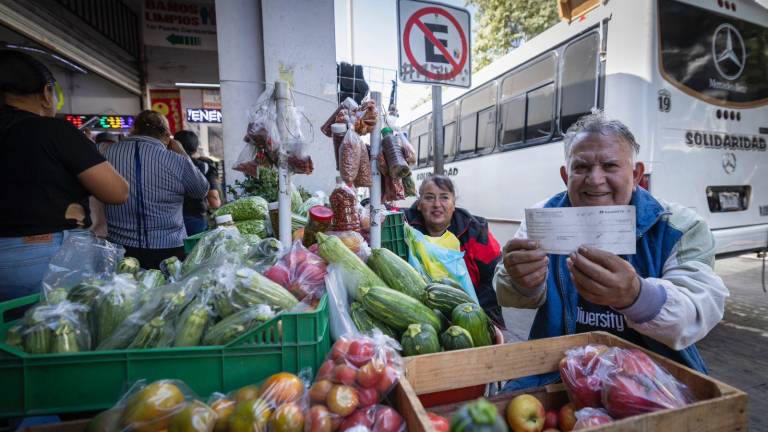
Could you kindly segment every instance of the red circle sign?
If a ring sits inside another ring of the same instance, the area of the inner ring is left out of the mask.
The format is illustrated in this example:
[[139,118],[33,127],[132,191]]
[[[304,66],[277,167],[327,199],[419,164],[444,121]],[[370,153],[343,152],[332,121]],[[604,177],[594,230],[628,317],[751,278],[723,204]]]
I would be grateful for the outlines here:
[[[459,23],[452,14],[443,9],[436,7],[426,7],[415,12],[408,20],[405,27],[403,35],[403,42],[406,55],[414,68],[420,73],[428,78],[435,80],[449,80],[457,76],[462,70],[467,61],[468,56],[467,41],[466,37]],[[428,71],[424,66],[418,63],[413,54],[410,44],[410,34],[413,29],[414,25],[420,28],[428,39],[440,50],[443,55],[452,65],[452,69],[446,73],[437,73]],[[451,56],[446,47],[441,44],[433,34],[420,20],[421,17],[428,14],[437,14],[447,18],[456,29],[460,37],[462,48],[462,54],[458,62]]]

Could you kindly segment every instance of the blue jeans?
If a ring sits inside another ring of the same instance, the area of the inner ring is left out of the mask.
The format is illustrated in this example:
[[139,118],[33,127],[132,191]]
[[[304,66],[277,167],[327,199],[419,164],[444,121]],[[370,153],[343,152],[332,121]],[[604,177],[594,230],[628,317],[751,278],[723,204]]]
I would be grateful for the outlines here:
[[191,236],[199,233],[204,231],[208,229],[208,224],[206,220],[202,217],[198,216],[188,216],[184,215],[184,220],[187,236]]
[[81,230],[71,230],[51,234],[51,239],[40,239],[40,235],[35,242],[24,241],[29,237],[0,237],[0,302],[41,292],[41,282],[48,269],[48,265],[52,257],[60,248],[63,242],[68,236]]

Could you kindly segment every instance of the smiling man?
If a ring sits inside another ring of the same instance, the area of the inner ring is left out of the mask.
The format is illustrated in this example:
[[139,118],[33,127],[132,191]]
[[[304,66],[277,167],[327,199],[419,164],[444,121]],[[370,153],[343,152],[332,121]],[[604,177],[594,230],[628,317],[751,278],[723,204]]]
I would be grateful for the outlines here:
[[[545,201],[542,206],[550,208],[633,204],[636,208],[637,255],[621,256],[593,248],[582,247],[570,256],[548,255],[534,242],[527,240],[525,224],[504,247],[502,260],[496,268],[494,283],[501,306],[538,309],[530,334],[531,339],[600,330],[612,333],[701,371],[707,371],[694,343],[701,339],[722,319],[727,289],[714,271],[714,239],[705,222],[691,209],[659,200],[637,185],[645,172],[643,163],[635,160],[640,147],[627,127],[618,121],[605,119],[601,112],[583,117],[569,129],[564,138],[565,164],[559,172],[568,189]],[[558,379],[556,375],[535,377],[537,381],[512,383],[515,388],[539,385]]]

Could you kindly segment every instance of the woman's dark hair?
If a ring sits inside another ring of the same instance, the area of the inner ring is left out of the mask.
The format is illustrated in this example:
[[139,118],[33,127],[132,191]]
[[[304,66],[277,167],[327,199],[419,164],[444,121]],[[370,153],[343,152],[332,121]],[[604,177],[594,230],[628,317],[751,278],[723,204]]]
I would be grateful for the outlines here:
[[442,175],[432,175],[426,179],[422,182],[419,188],[419,196],[423,195],[423,190],[428,184],[433,183],[440,189],[450,192],[454,197],[456,194],[454,185],[452,181],[448,176]]
[[47,85],[55,83],[55,78],[48,68],[41,62],[28,54],[19,51],[9,50],[0,50],[0,105],[5,105],[5,94],[22,95],[31,95],[41,93]]
[[135,119],[132,130],[132,135],[140,135],[149,136],[155,138],[164,138],[170,134],[167,124],[162,114],[158,112],[150,110],[144,110],[138,114]]
[[178,140],[181,144],[185,151],[190,156],[196,152],[199,146],[199,139],[196,133],[192,131],[188,130],[183,130],[174,134],[174,139]]

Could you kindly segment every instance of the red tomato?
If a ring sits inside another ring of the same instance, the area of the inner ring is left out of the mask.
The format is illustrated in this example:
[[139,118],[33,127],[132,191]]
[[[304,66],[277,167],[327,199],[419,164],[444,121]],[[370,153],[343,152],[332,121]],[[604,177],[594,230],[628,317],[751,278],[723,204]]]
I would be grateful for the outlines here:
[[328,393],[333,386],[332,382],[326,379],[322,379],[315,382],[310,388],[309,393],[310,399],[312,403],[319,403],[321,404],[325,402]]
[[321,405],[312,406],[309,411],[307,428],[309,432],[332,432],[333,428],[332,427],[331,414],[325,406]]
[[332,374],[335,364],[332,360],[326,360],[321,366],[318,371],[317,375],[316,380],[325,379],[331,378]]
[[336,385],[330,391],[326,399],[327,405],[330,411],[343,417],[348,416],[358,408],[359,400],[357,392],[353,387],[342,385]]
[[381,379],[384,367],[381,363],[374,359],[365,364],[357,371],[356,378],[357,382],[363,387],[368,388],[374,387]]
[[372,432],[396,432],[400,430],[404,419],[392,408],[386,406],[378,405],[375,416],[375,422]]
[[369,410],[364,408],[360,408],[351,415],[344,420],[339,428],[339,431],[345,431],[352,428],[356,426],[363,426],[368,429],[372,428],[374,421],[373,416],[368,412]]
[[265,276],[274,282],[286,288],[289,286],[290,281],[290,277],[289,270],[282,264],[278,264],[264,272],[264,276]]
[[334,367],[332,376],[334,382],[346,385],[353,385],[355,382],[357,373],[356,369],[352,367],[345,364],[339,364]]
[[374,388],[359,388],[358,391],[359,402],[361,407],[368,407],[377,404],[379,401],[379,395],[378,391]]
[[346,358],[351,343],[349,339],[341,338],[334,343],[331,352],[331,358],[334,362],[338,363]]
[[448,432],[450,429],[450,425],[449,420],[441,416],[431,412],[428,412],[427,414],[430,420],[432,427],[438,432]]
[[389,392],[397,381],[399,374],[394,368],[390,366],[386,366],[380,380],[377,384],[376,387],[383,398]]
[[375,351],[373,342],[364,340],[356,340],[352,341],[347,352],[347,359],[353,364],[358,367],[360,367],[369,362],[373,357]]

